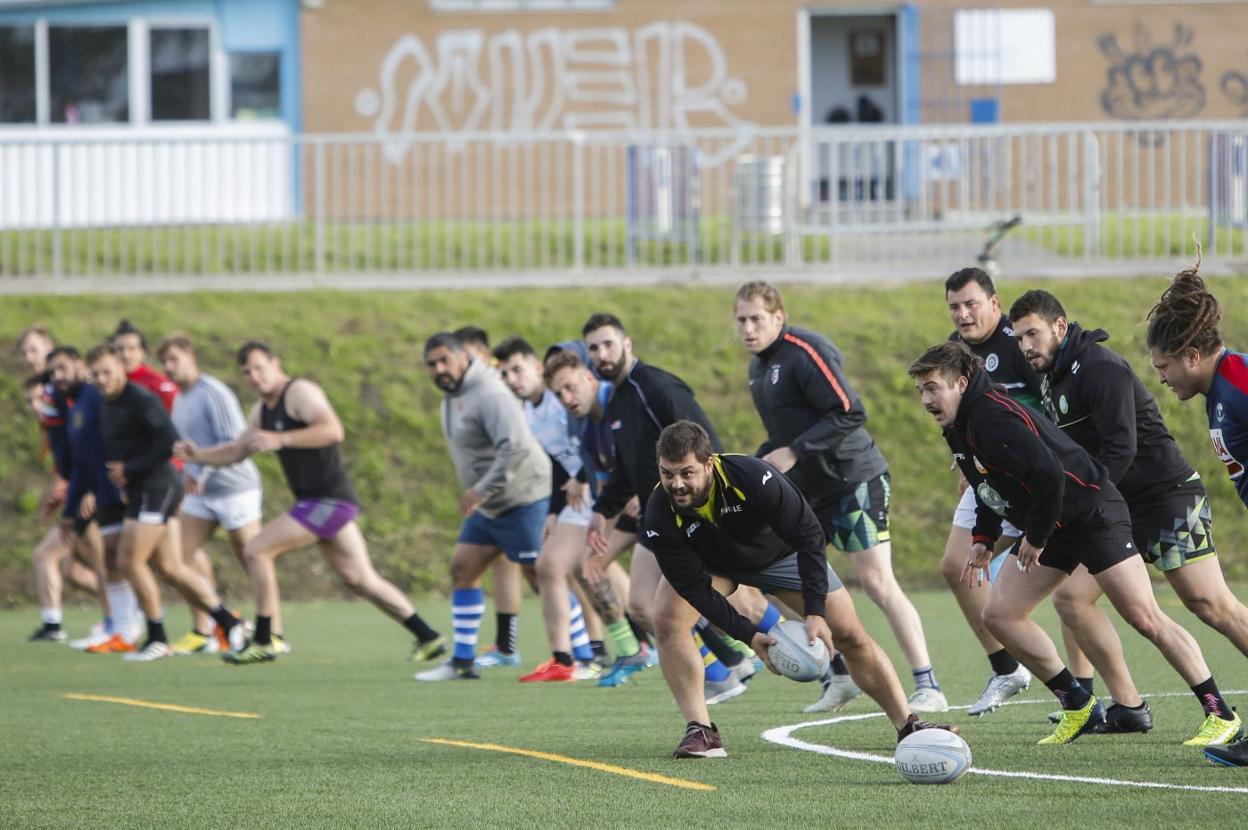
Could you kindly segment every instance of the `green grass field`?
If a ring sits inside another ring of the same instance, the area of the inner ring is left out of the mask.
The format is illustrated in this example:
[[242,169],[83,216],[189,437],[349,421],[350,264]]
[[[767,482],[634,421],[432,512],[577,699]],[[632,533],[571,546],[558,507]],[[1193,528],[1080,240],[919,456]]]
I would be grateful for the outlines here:
[[[847,826],[901,827],[1032,826],[1039,822],[1070,827],[1178,827],[1241,815],[1248,794],[1140,788],[969,775],[950,787],[912,787],[886,765],[819,755],[766,742],[760,736],[766,729],[828,717],[800,713],[819,689],[770,676],[756,678],[747,695],[712,709],[730,752],[725,760],[675,761],[669,757],[684,727],[656,668],[617,691],[582,684],[520,686],[518,669],[491,669],[480,682],[414,683],[402,631],[363,603],[288,604],[286,629],[296,650],[275,664],[233,669],[212,658],[180,657],[144,666],[20,641],[37,620],[33,611],[0,612],[0,805],[0,826],[27,828],[80,827],[694,827]],[[1142,638],[1124,630],[1126,654],[1144,694],[1180,693],[1151,700],[1157,728],[1149,735],[1087,736],[1067,747],[1036,748],[1054,701],[1037,682],[1022,698],[1033,703],[1008,707],[979,721],[953,711],[982,769],[1197,786],[1248,788],[1245,772],[1207,766],[1197,751],[1180,745],[1201,722],[1197,704]],[[953,702],[967,704],[980,690],[988,667],[946,592],[915,594],[941,681]],[[888,756],[893,732],[880,718],[803,729],[793,736],[807,742]],[[1196,634],[1224,690],[1248,689],[1244,659],[1162,591],[1162,606]],[[495,744],[621,767],[713,787],[700,791],[525,756],[423,742],[428,738]],[[245,720],[66,699],[65,694],[107,696],[260,715]],[[529,667],[544,656],[538,609],[530,599],[522,615],[521,647]],[[895,658],[897,649],[874,606],[857,596],[867,626]],[[427,601],[420,609],[445,628],[450,614],[445,602]],[[78,610],[67,620],[75,634],[90,624],[91,616]],[[844,714],[869,714],[875,707],[860,698]],[[170,609],[171,632],[181,631],[185,611]],[[1248,692],[1229,696],[1242,707]],[[1054,631],[1048,607],[1042,621]]]

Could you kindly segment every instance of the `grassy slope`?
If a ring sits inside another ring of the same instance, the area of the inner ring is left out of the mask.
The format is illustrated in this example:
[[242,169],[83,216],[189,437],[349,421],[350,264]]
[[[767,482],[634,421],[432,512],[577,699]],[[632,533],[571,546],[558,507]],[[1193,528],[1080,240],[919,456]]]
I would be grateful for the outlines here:
[[[440,435],[437,392],[421,366],[421,343],[433,331],[472,322],[499,337],[517,331],[539,346],[574,335],[592,310],[613,310],[629,325],[639,355],[681,375],[692,385],[731,449],[750,452],[763,437],[743,383],[747,358],[731,331],[731,289],[675,285],[662,289],[605,289],[398,293],[325,292],[274,296],[206,294],[152,297],[48,297],[7,299],[0,308],[0,331],[13,335],[33,319],[49,324],[63,341],[87,347],[126,316],[156,339],[169,329],[185,329],[199,342],[205,367],[237,387],[231,356],[243,339],[262,337],[285,355],[288,370],[315,378],[325,386],[348,427],[347,455],[364,503],[366,530],[383,572],[416,592],[445,586],[445,559],[458,525],[455,480]],[[829,333],[848,355],[848,373],[867,403],[872,431],[892,465],[895,492],[894,535],[898,568],[907,584],[932,582],[952,507],[954,482],[937,430],[918,405],[904,370],[910,359],[950,331],[938,285],[922,284],[895,288],[789,286],[786,300],[795,323]],[[12,351],[0,363],[0,437],[8,451],[0,455],[0,539],[0,604],[30,600],[26,557],[40,530],[32,515],[43,479],[35,453],[35,427],[20,409],[19,367]],[[1165,281],[1153,279],[1003,284],[1002,295],[1009,300],[1033,284],[1049,285],[1079,320],[1111,330],[1111,344],[1147,372],[1141,322]],[[1239,553],[1248,541],[1248,519],[1209,447],[1200,403],[1182,406],[1168,393],[1160,396],[1165,414],[1188,458],[1200,469],[1213,493],[1219,545],[1227,568],[1240,577],[1248,575]],[[284,592],[291,597],[321,595],[332,588],[317,557],[301,555],[284,563]],[[1248,346],[1248,325],[1234,312],[1248,302],[1248,282],[1221,278],[1211,284],[1231,313],[1226,325],[1227,342]],[[269,513],[289,503],[273,457],[260,460],[267,479]],[[241,572],[231,563],[222,570],[226,586],[241,589]]]
[[[18,643],[32,621],[29,612],[0,612],[0,731],[6,742],[0,761],[1,825],[16,827],[548,827],[556,825],[611,827],[804,827],[828,824],[847,827],[966,827],[1034,827],[1039,816],[1060,816],[1067,827],[1190,827],[1196,815],[1237,815],[1248,796],[1120,788],[970,775],[952,787],[909,787],[889,767],[810,754],[761,741],[764,729],[825,717],[800,714],[819,689],[766,675],[754,681],[747,695],[712,710],[731,756],[723,761],[675,761],[668,757],[684,727],[656,668],[616,691],[583,684],[519,686],[520,669],[491,670],[477,683],[414,684],[402,659],[406,635],[365,603],[288,604],[286,620],[296,652],[272,665],[233,669],[212,658],[177,658],[148,666],[78,654],[63,647]],[[1157,727],[1149,735],[1089,736],[1068,747],[1035,747],[1054,701],[1038,683],[1022,697],[1035,705],[1010,706],[979,721],[952,711],[981,768],[1211,786],[1248,786],[1242,773],[1206,765],[1196,750],[1180,745],[1200,724],[1200,711],[1181,683],[1139,636],[1124,630],[1124,646],[1141,692],[1179,692],[1178,696],[1151,701]],[[987,666],[946,591],[916,593],[941,681],[953,702],[965,704],[978,694]],[[424,736],[484,742],[566,755],[710,784],[714,793],[682,790],[523,757],[422,743]],[[888,756],[893,738],[883,720],[871,719],[802,730],[794,737],[809,742]],[[1163,606],[1197,634],[1225,689],[1244,689],[1242,657],[1178,606],[1168,590],[1160,593]],[[60,699],[67,691],[262,714],[260,720],[232,720]],[[530,601],[522,613],[521,645],[528,669],[543,654],[538,608]],[[896,660],[897,650],[878,611],[859,595],[864,620]],[[421,608],[441,627],[449,620],[446,602],[427,602]],[[75,611],[67,621],[76,633],[92,620],[88,611]],[[868,714],[875,709],[866,699],[852,703],[846,714]],[[1036,617],[1055,631],[1052,609],[1045,605]]]

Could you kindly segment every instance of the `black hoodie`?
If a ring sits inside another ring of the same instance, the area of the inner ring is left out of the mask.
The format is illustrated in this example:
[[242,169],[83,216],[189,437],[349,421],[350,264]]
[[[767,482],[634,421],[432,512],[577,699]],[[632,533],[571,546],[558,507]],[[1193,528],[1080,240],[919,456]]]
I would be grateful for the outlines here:
[[1099,344],[1109,339],[1109,334],[1101,329],[1085,330],[1076,323],[1071,323],[1049,373],[1043,378],[1043,408],[1067,434],[1097,459],[1129,503],[1169,489],[1193,476],[1194,470],[1183,457],[1164,423],[1155,400],[1124,358]]
[[975,540],[992,546],[1000,535],[1003,517],[1022,530],[1029,544],[1044,549],[1053,531],[1089,515],[1102,501],[1105,490],[1115,492],[1102,466],[1052,422],[1010,398],[1003,388],[992,384],[986,371],[980,370],[970,382],[959,405],[955,423],[943,432],[957,464],[976,494],[976,523],[972,533]]

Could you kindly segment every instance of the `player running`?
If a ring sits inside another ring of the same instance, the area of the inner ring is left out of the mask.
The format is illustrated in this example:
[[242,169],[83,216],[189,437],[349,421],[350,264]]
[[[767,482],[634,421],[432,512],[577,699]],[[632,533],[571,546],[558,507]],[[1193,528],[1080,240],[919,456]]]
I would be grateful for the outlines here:
[[275,562],[280,555],[315,543],[344,585],[405,627],[416,638],[414,659],[434,659],[444,652],[444,639],[423,621],[403,592],[376,572],[358,524],[358,499],[338,449],[345,436],[343,425],[321,387],[309,380],[286,375],[279,357],[265,344],[251,340],[241,347],[236,358],[246,380],[261,396],[248,417],[248,428],[228,443],[205,448],[183,439],[174,450],[185,461],[215,467],[230,467],[259,452],[275,452],[297,503],[288,512],[264,525],[244,546],[244,557],[255,595],[256,621],[252,638],[245,648],[224,653],[223,659],[230,664],[245,665],[272,661],[281,653],[272,636],[279,604]]
[[[934,675],[920,617],[896,579],[891,562],[889,515],[891,485],[886,461],[865,427],[867,417],[864,405],[844,375],[844,355],[830,340],[814,332],[790,325],[780,291],[765,282],[749,282],[738,289],[734,306],[737,333],[752,358],[748,372],[751,397],[768,436],[756,454],[785,474],[804,495],[822,526],[826,540],[848,555],[864,591],[884,613],[911,668],[916,689],[908,701],[915,712],[942,712],[949,706]],[[840,655],[834,655],[821,698],[806,708],[806,712],[838,711],[859,694]]]
[[810,640],[823,639],[830,653],[839,646],[854,680],[883,709],[901,739],[918,730],[933,727],[912,713],[890,660],[862,627],[850,597],[825,558],[827,543],[819,520],[796,486],[767,461],[747,456],[714,453],[708,433],[695,422],[679,421],[664,428],[655,449],[662,487],[654,489],[643,512],[643,530],[662,571],[655,604],[662,672],[687,722],[686,732],[674,753],[675,758],[725,757],[726,753],[717,727],[710,719],[703,696],[701,662],[686,633],[700,614],[739,640],[750,642],[760,658],[767,659],[767,647],[775,642],[768,633],[780,619],[779,611],[769,605],[757,624],[739,613],[725,598],[747,584],[803,612]]
[[947,341],[926,351],[908,369],[925,407],[941,427],[954,458],[976,495],[976,523],[965,569],[967,579],[982,580],[1005,517],[1023,532],[1023,538],[1007,557],[990,592],[984,620],[991,633],[1043,680],[1062,706],[1062,716],[1053,734],[1038,742],[1043,745],[1070,743],[1104,718],[1104,707],[1065,667],[1048,635],[1030,617],[1032,610],[1081,564],[1094,576],[1124,620],[1152,642],[1191,688],[1206,716],[1201,728],[1187,745],[1225,744],[1243,732],[1241,720],[1222,696],[1193,637],[1161,611],[1154,597],[1146,568],[1133,543],[1128,508],[1104,468],[1051,421],[1037,416],[993,385],[979,358],[962,343]]

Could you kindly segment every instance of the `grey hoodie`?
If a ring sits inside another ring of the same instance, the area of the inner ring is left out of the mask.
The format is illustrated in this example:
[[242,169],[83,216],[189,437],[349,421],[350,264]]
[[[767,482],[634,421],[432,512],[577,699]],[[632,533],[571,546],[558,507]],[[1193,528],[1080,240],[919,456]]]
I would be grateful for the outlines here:
[[478,511],[490,519],[514,507],[535,502],[551,494],[551,460],[530,430],[519,401],[492,368],[474,359],[469,366],[458,389],[446,394],[442,409],[442,427],[461,486],[474,489],[483,499]]

